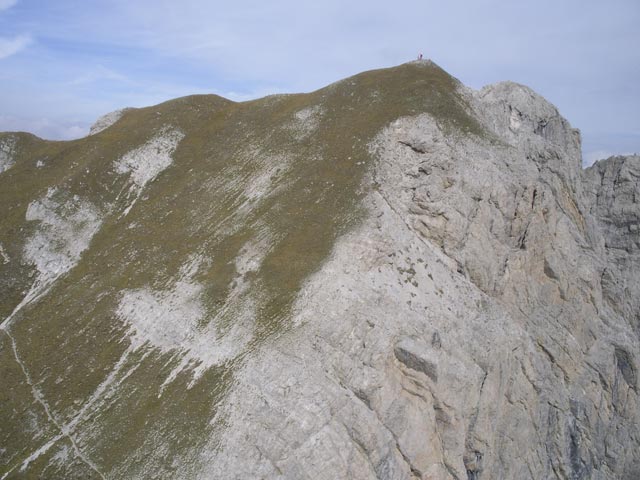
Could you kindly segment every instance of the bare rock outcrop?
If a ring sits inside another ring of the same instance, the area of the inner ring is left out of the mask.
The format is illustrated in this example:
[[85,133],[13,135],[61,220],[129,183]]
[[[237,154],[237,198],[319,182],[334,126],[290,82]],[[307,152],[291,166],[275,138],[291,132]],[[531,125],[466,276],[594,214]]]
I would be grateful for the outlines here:
[[90,128],[89,135],[94,135],[103,131],[108,128],[119,120],[127,111],[132,110],[129,108],[125,108],[110,112],[98,118]]
[[[429,115],[401,118],[391,123],[371,145],[375,165],[371,180],[376,189],[368,196],[369,219],[357,230],[339,241],[329,262],[315,275],[298,299],[296,327],[244,368],[225,414],[230,423],[217,454],[205,461],[204,476],[303,478],[637,478],[640,440],[637,374],[640,346],[633,322],[638,313],[634,283],[637,213],[637,159],[607,161],[582,173],[579,136],[548,102],[520,84],[504,83],[465,94],[486,132],[484,136],[449,134]],[[613,276],[625,285],[607,286],[609,262],[619,265]]]
[[608,306],[628,321],[636,333],[640,338],[640,279],[638,275],[640,264],[640,157],[636,156],[615,157],[597,162],[585,171],[585,187],[591,215],[595,218],[602,233],[606,252],[607,261],[601,277],[604,298]]

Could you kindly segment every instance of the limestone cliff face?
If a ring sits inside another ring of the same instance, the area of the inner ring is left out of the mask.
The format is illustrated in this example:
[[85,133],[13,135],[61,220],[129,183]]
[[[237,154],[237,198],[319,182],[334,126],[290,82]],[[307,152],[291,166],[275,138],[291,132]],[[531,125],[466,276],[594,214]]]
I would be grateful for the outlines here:
[[0,416],[0,474],[5,478],[291,478],[327,479],[638,478],[640,474],[640,407],[637,372],[640,359],[640,184],[640,157],[615,157],[582,171],[579,135],[553,106],[526,87],[506,82],[472,92],[430,62],[416,62],[391,69],[365,73],[308,95],[280,96],[238,105],[216,97],[195,97],[144,110],[128,110],[112,125],[77,143],[52,145],[24,135],[7,136],[0,191],[6,213],[0,240],[3,320],[0,356],[6,392]]
[[606,252],[606,265],[602,273],[602,284],[603,294],[609,306],[629,322],[636,334],[640,336],[640,285],[638,281],[638,267],[640,260],[640,206],[639,202],[640,168],[640,159],[637,155],[629,157],[614,157],[604,161],[600,161],[586,170],[585,189],[588,195],[590,213],[596,220],[604,241]]

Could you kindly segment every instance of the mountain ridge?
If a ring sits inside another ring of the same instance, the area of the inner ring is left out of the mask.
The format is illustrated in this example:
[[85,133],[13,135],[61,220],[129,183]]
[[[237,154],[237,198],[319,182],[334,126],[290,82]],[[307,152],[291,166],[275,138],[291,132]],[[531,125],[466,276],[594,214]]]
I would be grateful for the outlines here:
[[526,87],[507,82],[472,91],[431,62],[413,62],[392,68],[365,72],[312,92],[235,103],[216,96],[191,96],[128,112],[102,132],[72,142],[51,142],[20,134],[11,146],[11,165],[0,174],[1,311],[3,320],[0,359],[8,389],[1,408],[1,477],[216,478],[632,478],[637,473],[638,417],[637,379],[639,286],[634,274],[639,261],[631,227],[638,224],[638,157],[609,161],[582,171],[579,135],[553,106]]

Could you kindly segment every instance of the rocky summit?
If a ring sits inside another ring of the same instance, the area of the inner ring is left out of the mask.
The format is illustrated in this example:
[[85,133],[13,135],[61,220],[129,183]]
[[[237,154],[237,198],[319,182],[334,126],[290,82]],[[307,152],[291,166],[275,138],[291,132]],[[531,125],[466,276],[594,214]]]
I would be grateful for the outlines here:
[[119,111],[101,118],[88,137],[68,142],[46,141],[25,133],[0,133],[0,478],[85,479],[640,479],[640,410],[638,374],[640,363],[640,156],[614,157],[582,170],[580,136],[550,103],[525,86],[507,82],[472,91],[430,61],[420,61],[363,73],[308,94],[277,95],[239,104],[214,95],[185,97],[152,107]]

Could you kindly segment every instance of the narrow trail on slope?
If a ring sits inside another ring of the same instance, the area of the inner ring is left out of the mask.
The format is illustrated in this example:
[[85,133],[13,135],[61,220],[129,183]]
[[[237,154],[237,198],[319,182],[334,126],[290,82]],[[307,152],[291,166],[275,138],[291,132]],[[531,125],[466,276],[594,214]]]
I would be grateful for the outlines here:
[[[40,454],[45,452],[60,438],[64,436],[70,441],[75,452],[79,459],[94,471],[104,480],[107,479],[100,471],[93,462],[84,455],[71,435],[65,426],[62,426],[53,416],[49,407],[42,394],[33,383],[29,374],[24,364],[20,358],[15,340],[6,328],[2,329],[10,339],[14,356],[23,373],[27,383],[30,387],[34,398],[43,408],[50,422],[54,424],[60,432],[60,435],[52,440],[36,452]],[[27,466],[23,464],[22,470]]]

